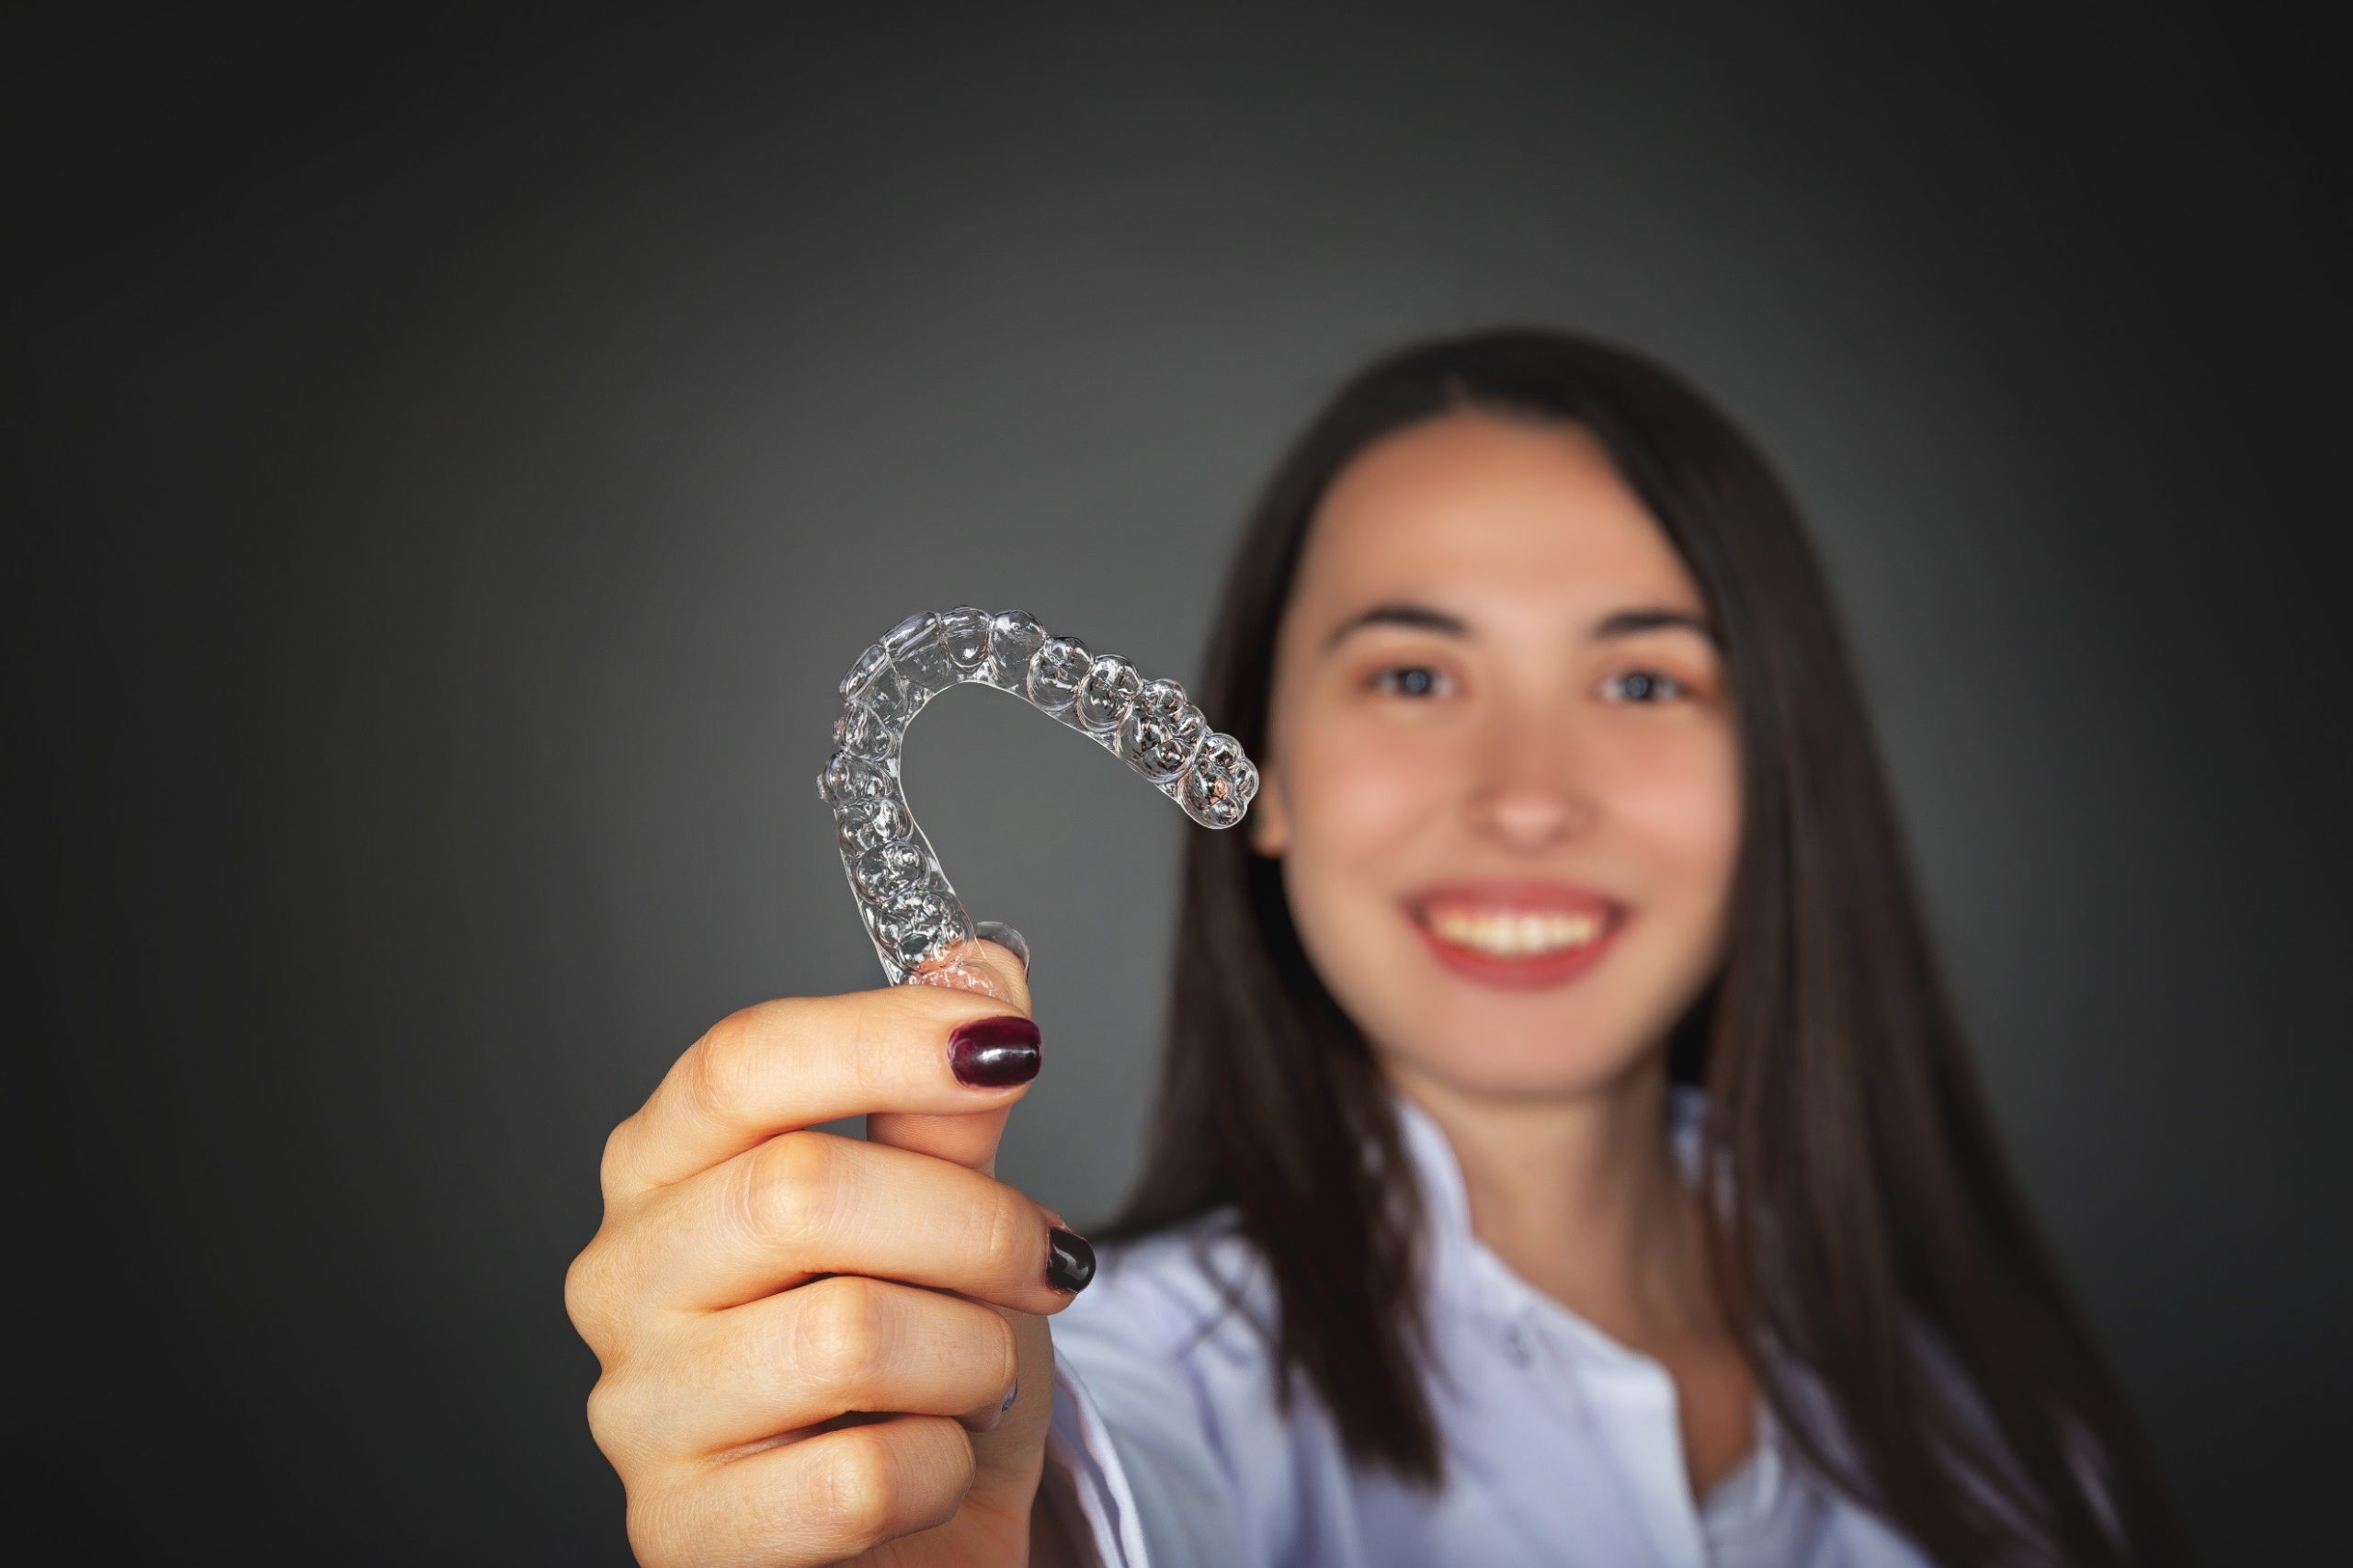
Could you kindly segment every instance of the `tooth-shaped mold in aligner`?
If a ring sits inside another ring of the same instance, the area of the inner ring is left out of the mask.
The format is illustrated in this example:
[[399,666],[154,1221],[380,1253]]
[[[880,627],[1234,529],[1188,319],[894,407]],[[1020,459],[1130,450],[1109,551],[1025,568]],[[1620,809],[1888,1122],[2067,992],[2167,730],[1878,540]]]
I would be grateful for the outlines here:
[[960,608],[909,616],[861,653],[839,687],[845,707],[834,728],[835,751],[816,780],[820,795],[833,810],[838,848],[866,928],[891,984],[918,983],[994,989],[970,963],[974,927],[904,800],[899,762],[907,726],[932,698],[958,684],[978,684],[1010,693],[1105,748],[1205,827],[1226,828],[1242,822],[1257,788],[1257,772],[1233,737],[1215,732],[1176,681],[1144,678],[1124,657],[1095,653],[1076,639],[1051,636],[1027,612]]

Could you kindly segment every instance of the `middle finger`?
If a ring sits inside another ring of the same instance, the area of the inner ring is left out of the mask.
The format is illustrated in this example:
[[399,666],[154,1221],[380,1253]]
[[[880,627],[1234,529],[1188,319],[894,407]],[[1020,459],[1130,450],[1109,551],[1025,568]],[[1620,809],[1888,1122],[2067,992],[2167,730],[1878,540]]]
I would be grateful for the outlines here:
[[663,1433],[665,1451],[712,1456],[779,1434],[797,1433],[846,1413],[883,1411],[965,1417],[997,1408],[1018,1370],[1018,1346],[1011,1323],[991,1307],[948,1293],[844,1274],[700,1318],[667,1341],[645,1383],[661,1391],[663,1410],[650,1415],[654,1421],[692,1426]]

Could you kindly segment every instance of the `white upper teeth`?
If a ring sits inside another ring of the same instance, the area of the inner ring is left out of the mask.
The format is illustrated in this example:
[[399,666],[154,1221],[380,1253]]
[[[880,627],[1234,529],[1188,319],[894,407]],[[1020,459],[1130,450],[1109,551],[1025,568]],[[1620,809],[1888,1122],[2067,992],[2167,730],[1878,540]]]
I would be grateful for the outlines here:
[[1528,954],[1586,945],[1598,937],[1606,922],[1592,914],[1484,913],[1438,910],[1429,915],[1430,927],[1447,940],[1480,950],[1506,954]]

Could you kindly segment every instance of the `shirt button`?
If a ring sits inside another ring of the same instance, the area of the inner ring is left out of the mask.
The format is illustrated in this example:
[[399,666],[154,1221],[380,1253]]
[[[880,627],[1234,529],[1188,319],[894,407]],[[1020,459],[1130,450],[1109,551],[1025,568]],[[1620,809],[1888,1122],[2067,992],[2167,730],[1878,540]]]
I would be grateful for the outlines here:
[[1504,1345],[1506,1357],[1515,1367],[1526,1369],[1533,1359],[1524,1331],[1517,1324],[1506,1325],[1504,1334]]

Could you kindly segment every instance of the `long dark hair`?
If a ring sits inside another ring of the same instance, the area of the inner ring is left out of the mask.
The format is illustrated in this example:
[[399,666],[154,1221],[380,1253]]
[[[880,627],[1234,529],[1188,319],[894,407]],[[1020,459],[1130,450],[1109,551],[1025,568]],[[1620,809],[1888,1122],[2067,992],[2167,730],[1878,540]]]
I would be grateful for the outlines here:
[[[2127,1402],[2052,1265],[2003,1157],[1922,918],[1881,764],[1826,585],[1792,501],[1754,447],[1708,401],[1670,372],[1624,349],[1558,331],[1500,330],[1419,344],[1381,358],[1346,381],[1278,465],[1239,543],[1206,660],[1201,703],[1253,754],[1264,747],[1275,634],[1319,498],[1349,460],[1383,436],[1455,409],[1580,426],[1598,440],[1688,567],[1723,637],[1743,755],[1744,826],[1726,961],[1667,1041],[1670,1075],[1706,1086],[1701,1168],[1730,1171],[1733,1209],[1708,1243],[1714,1291],[1763,1393],[1805,1463],[1946,1563],[2049,1557],[2077,1564],[2188,1561],[2187,1537]],[[1356,1460],[1434,1488],[1444,1474],[1422,1373],[1431,1356],[1417,1280],[1424,1223],[1401,1131],[1367,1044],[1302,950],[1274,862],[1234,833],[1188,835],[1165,1073],[1141,1182],[1097,1241],[1125,1242],[1233,1205],[1234,1225],[1270,1268],[1282,1316],[1270,1326],[1284,1410],[1300,1378],[1314,1385]],[[1839,1441],[1819,1433],[1779,1358],[1797,1361],[1836,1415]],[[2086,1467],[2114,1514],[2119,1540],[2104,1529]]]

